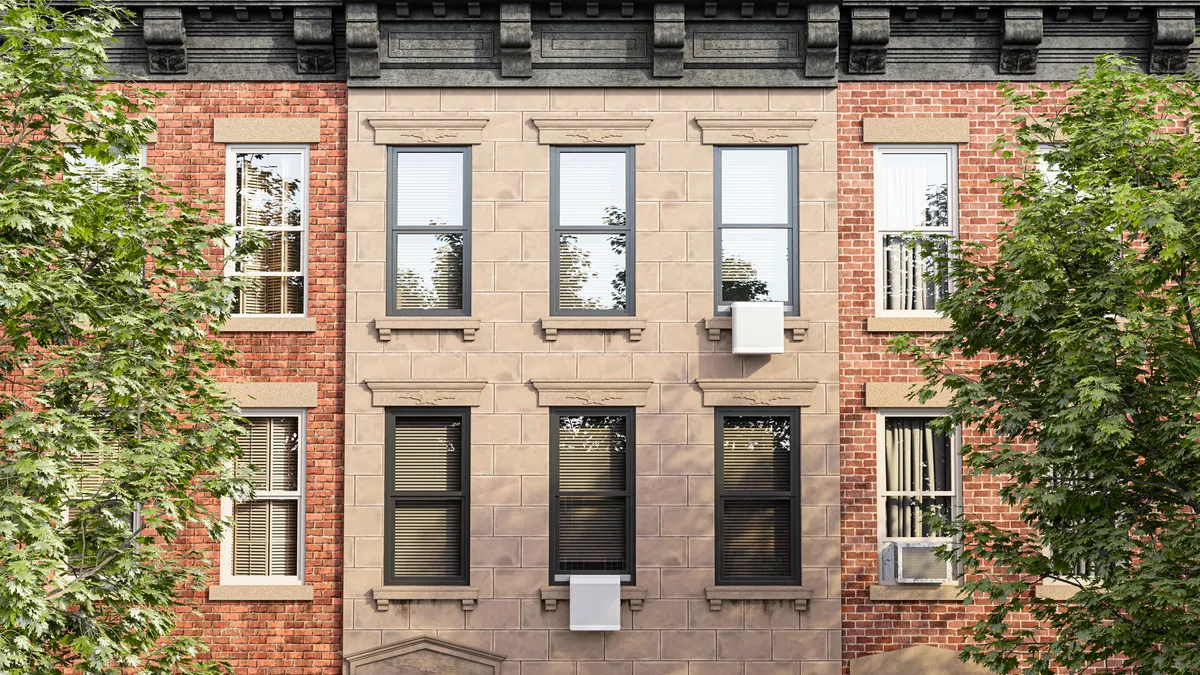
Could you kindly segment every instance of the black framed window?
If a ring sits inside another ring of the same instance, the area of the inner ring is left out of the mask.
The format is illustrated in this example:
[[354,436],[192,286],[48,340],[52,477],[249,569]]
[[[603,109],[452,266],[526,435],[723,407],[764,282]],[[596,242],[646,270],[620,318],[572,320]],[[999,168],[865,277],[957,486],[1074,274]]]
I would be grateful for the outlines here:
[[634,583],[634,437],[634,410],[630,408],[558,408],[551,411],[551,490],[550,515],[551,583],[566,583],[571,575],[590,574],[620,575],[623,582]]
[[788,315],[798,314],[798,184],[797,151],[796,147],[716,147],[714,158],[714,244],[718,262],[715,266],[714,292],[716,314],[729,314],[732,302],[783,302]]
[[385,585],[466,585],[469,577],[469,410],[464,408],[424,409],[389,409],[387,413],[385,489],[386,499],[385,548]]
[[470,315],[470,289],[471,147],[390,147],[388,179],[388,258],[387,311],[389,315]]
[[716,411],[716,580],[719,585],[779,585],[800,583],[799,550],[799,415],[796,409],[762,408],[723,408]]
[[551,273],[552,315],[631,315],[635,314],[634,271],[634,147],[611,147],[593,148],[555,147],[551,155]]

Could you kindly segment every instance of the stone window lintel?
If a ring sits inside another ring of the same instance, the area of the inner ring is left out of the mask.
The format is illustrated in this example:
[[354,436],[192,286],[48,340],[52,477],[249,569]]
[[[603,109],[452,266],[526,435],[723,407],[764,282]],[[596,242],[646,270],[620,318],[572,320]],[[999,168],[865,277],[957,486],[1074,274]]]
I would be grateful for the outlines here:
[[482,392],[487,384],[487,380],[477,379],[404,380],[398,379],[368,379],[364,383],[371,392],[373,407],[402,406],[458,406],[477,407],[481,405]]
[[653,117],[563,117],[535,115],[530,120],[538,131],[538,143],[542,145],[640,145],[647,143],[647,135],[646,131],[653,121]]
[[697,114],[694,119],[701,130],[702,143],[708,145],[775,145],[780,146],[805,145],[810,142],[810,131],[818,120],[810,117],[792,117],[780,115],[765,117],[746,117],[735,115],[705,114]]
[[813,391],[819,384],[817,380],[806,380],[792,379],[780,380],[729,378],[700,378],[695,381],[702,392],[702,404],[707,407],[726,406],[793,406],[806,407],[812,404]]
[[620,406],[643,407],[647,405],[647,392],[654,382],[648,379],[609,380],[537,379],[530,382],[538,392],[538,405],[542,407],[567,406]]
[[477,145],[483,142],[482,131],[490,119],[483,117],[439,117],[426,114],[418,117],[407,117],[390,115],[386,113],[369,113],[364,115],[367,123],[373,131],[373,142],[377,145]]

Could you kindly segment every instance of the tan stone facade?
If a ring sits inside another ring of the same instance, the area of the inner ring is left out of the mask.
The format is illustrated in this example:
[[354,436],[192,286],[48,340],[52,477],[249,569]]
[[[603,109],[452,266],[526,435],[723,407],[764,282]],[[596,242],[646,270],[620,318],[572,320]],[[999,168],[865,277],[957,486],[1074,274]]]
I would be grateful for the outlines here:
[[[482,663],[501,654],[499,672],[511,675],[678,674],[701,675],[830,675],[841,672],[835,91],[831,89],[659,89],[415,90],[350,89],[348,135],[344,655],[409,654],[408,648],[367,652],[422,637],[436,638]],[[548,587],[550,405],[588,400],[588,392],[605,405],[636,406],[636,587],[625,594],[620,632],[570,632],[565,597]],[[714,320],[713,144],[731,142],[798,147],[798,319],[789,319],[784,354],[740,357],[731,353],[730,333]],[[714,588],[714,404],[792,406],[800,411],[801,579],[807,598],[747,599]],[[420,594],[383,586],[385,423],[387,405],[469,405],[471,412],[470,585]],[[636,318],[550,319],[550,144],[573,139],[582,144],[611,142],[636,148]],[[385,317],[388,144],[472,146],[471,317]]]

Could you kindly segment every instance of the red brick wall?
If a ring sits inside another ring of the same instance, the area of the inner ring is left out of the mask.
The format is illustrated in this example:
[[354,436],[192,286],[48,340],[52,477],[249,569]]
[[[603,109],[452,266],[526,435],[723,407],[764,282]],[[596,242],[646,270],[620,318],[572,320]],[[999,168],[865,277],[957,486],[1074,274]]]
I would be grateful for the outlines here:
[[[1002,100],[994,85],[910,83],[860,84],[841,84],[838,91],[839,249],[840,279],[839,283],[842,531],[843,656],[845,660],[920,644],[954,647],[962,642],[957,630],[982,616],[984,605],[965,607],[960,603],[923,601],[881,602],[869,600],[869,587],[877,583],[877,520],[876,409],[865,408],[864,387],[867,382],[916,382],[921,376],[908,361],[888,354],[885,347],[892,334],[866,332],[866,319],[874,314],[875,292],[873,146],[860,142],[863,117],[967,117],[970,121],[970,143],[958,145],[959,236],[965,240],[986,241],[995,236],[1006,216],[999,203],[999,190],[990,182],[994,175],[1011,172],[1018,163],[994,156],[991,149],[997,137],[1011,127],[1012,113],[1001,110]],[[1000,517],[996,479],[968,479],[964,480],[963,501],[965,512]]]
[[[212,658],[229,660],[238,674],[275,675],[340,673],[342,531],[342,440],[343,436],[345,211],[346,87],[336,83],[204,83],[151,84],[164,95],[155,112],[159,128],[157,142],[148,146],[148,163],[172,186],[196,198],[208,200],[220,213],[224,214],[226,145],[213,142],[213,117],[320,117],[321,142],[310,147],[309,275],[308,284],[309,315],[317,319],[316,333],[236,333],[223,335],[242,352],[239,367],[222,373],[222,380],[318,382],[319,405],[307,415],[305,580],[315,588],[313,602],[204,602],[204,618],[184,617],[183,630],[202,635],[212,648]],[[199,535],[190,543],[204,552],[213,564],[213,584],[218,582],[219,552],[216,545]]]

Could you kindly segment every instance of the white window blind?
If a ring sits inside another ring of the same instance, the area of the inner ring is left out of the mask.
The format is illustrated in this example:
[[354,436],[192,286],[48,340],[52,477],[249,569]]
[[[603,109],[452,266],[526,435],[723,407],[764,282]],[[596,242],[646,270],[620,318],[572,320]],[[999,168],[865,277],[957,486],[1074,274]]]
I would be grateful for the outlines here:
[[752,225],[786,225],[789,221],[789,189],[788,182],[791,177],[788,169],[789,150],[783,148],[766,150],[758,149],[736,149],[726,148],[721,150],[721,224]]
[[299,415],[270,415],[266,416],[249,416],[241,438],[242,454],[238,464],[251,470],[251,483],[255,490],[255,500],[232,505],[234,527],[230,544],[232,549],[227,566],[228,581],[249,580],[256,578],[297,578],[300,574],[300,554],[303,531],[303,427]]

